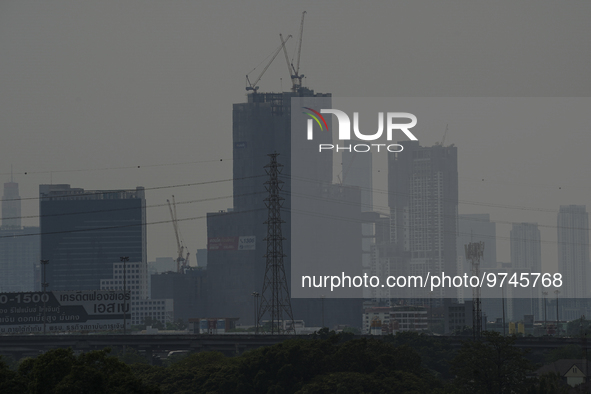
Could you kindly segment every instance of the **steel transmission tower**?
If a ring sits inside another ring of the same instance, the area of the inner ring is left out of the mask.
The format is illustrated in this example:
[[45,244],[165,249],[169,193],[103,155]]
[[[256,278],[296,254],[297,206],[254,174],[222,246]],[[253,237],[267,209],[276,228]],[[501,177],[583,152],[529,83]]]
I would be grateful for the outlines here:
[[[465,245],[465,258],[471,262],[472,270],[472,274],[477,277],[480,277],[480,261],[483,256],[484,248],[484,242],[472,243]],[[473,335],[474,339],[479,338],[481,334],[482,328],[481,296],[480,287],[476,286],[473,289]]]
[[[256,325],[259,326],[264,315],[268,313],[270,317],[270,334],[276,334],[292,332],[295,334],[295,330],[288,286],[283,261],[284,256],[283,251],[282,223],[280,211],[283,199],[279,194],[283,182],[278,179],[282,165],[277,163],[278,153],[268,155],[271,159],[269,164],[264,167],[270,179],[264,183],[269,196],[264,200],[268,211],[268,219],[264,223],[268,226],[267,236],[266,266],[263,286]],[[284,330],[283,321],[284,316],[288,319]],[[262,328],[262,331],[269,331],[269,329]]]

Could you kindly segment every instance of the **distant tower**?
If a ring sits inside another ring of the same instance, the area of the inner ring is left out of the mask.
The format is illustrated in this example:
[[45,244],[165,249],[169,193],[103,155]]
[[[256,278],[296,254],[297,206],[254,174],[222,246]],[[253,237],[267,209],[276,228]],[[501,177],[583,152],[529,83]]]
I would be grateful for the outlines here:
[[[470,261],[473,276],[480,277],[480,262],[483,256],[485,243],[481,241],[477,243],[473,242],[465,245],[465,256],[467,261]],[[480,337],[482,330],[481,294],[480,287],[476,286],[473,289],[473,338],[475,339]]]
[[4,192],[2,200],[2,229],[21,229],[21,202],[19,194],[18,183],[13,181],[12,170],[11,171],[11,178],[10,182],[4,183]]
[[529,269],[533,272],[541,272],[541,243],[540,232],[536,223],[514,223],[510,235],[510,239],[511,261],[513,268],[522,268]]
[[[277,153],[268,155],[271,159],[270,163],[265,167],[270,179],[265,184],[269,194],[265,201],[268,211],[268,219],[265,223],[268,229],[266,240],[267,244],[266,259],[266,267],[260,307],[257,319],[257,327],[261,322],[261,318],[268,313],[271,325],[270,334],[293,331],[295,333],[289,290],[283,262],[283,238],[281,229],[282,221],[280,212],[283,198],[279,194],[282,182],[278,178],[282,165],[277,163]],[[289,319],[286,326],[283,320],[284,316]]]
[[[541,238],[537,223],[514,223],[510,235],[510,246],[512,270],[519,276],[522,273],[543,273],[541,265]],[[543,312],[542,293],[541,281],[537,282],[536,287],[532,286],[518,289],[514,287],[507,288],[507,293],[513,304],[513,318],[520,319],[526,314],[534,314],[539,320]]]
[[564,279],[564,284],[562,289],[564,298],[587,298],[589,289],[587,283],[589,279],[589,223],[588,214],[584,205],[566,205],[560,207],[557,220],[558,244],[558,268]]
[[[439,275],[443,272],[455,275],[457,268],[457,251],[458,179],[457,148],[453,146],[443,146],[421,147],[418,141],[400,141],[404,148],[402,152],[388,154],[388,193],[391,221],[391,238],[396,247],[396,266],[390,271],[396,275]],[[424,298],[431,296],[437,306],[445,298],[456,298],[457,292],[453,289],[436,289],[430,293],[414,287],[407,292],[410,296],[404,298],[419,298],[412,303],[424,303]]]
[[[357,153],[344,150],[342,153],[342,170],[339,176],[342,185],[357,187],[360,189],[361,203],[361,212],[369,212],[373,211],[372,152]],[[361,224],[362,232],[362,259],[361,263],[365,274],[372,275],[372,270],[380,270],[384,264],[378,264],[378,259],[373,259],[374,264],[372,268],[372,255],[375,256],[376,252],[372,252],[372,248],[375,243],[375,223],[367,221]],[[363,298],[379,298],[377,293],[384,293],[390,289],[364,288]],[[363,141],[352,141],[352,143],[363,143]]]

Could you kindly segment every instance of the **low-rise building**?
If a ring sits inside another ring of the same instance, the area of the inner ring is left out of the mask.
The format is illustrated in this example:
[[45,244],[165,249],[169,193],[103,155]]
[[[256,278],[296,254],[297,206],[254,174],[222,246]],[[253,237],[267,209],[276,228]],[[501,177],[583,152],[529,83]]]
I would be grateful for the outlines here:
[[535,373],[538,376],[548,373],[556,373],[562,378],[565,383],[572,387],[574,387],[587,381],[591,373],[591,367],[589,362],[581,359],[562,359],[555,362],[545,365],[537,370]]
[[140,325],[145,323],[146,318],[151,318],[152,320],[156,320],[165,325],[170,322],[170,323],[174,322],[174,316],[173,299],[145,299],[143,300],[134,300],[130,301],[131,307],[131,325]]
[[174,303],[173,299],[166,298],[154,299],[149,299],[148,273],[148,269],[146,264],[139,262],[127,262],[124,269],[123,263],[114,263],[112,277],[108,279],[101,279],[100,284],[102,290],[121,290],[125,287],[130,294],[131,298],[130,302],[131,320],[131,325],[140,325],[145,323],[146,318],[150,318],[156,320],[165,325],[169,322],[174,322],[175,317],[174,310]]
[[394,334],[399,331],[426,331],[428,328],[428,318],[426,308],[418,306],[395,306],[393,307],[375,307],[365,309],[363,316],[363,322],[362,333],[365,334],[379,335]]

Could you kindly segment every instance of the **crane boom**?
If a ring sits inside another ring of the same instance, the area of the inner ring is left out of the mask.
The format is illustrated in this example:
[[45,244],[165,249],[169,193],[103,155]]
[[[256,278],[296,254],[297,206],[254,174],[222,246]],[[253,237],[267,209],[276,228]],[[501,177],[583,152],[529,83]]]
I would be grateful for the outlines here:
[[180,240],[179,234],[178,223],[176,213],[176,203],[173,195],[173,202],[172,206],[170,202],[167,198],[167,202],[169,209],[177,244],[177,260],[176,258],[177,266],[177,272],[180,272],[181,268],[181,263],[184,259],[183,258],[183,252],[184,248]]
[[270,61],[269,62],[262,71],[254,83],[250,83],[250,80],[247,74],[246,78],[247,82],[250,85],[246,87],[247,92],[251,90],[255,92],[258,90],[257,84],[260,80],[266,71],[272,63],[284,46],[291,36],[288,36],[286,40],[276,49]]
[[[303,31],[305,14],[308,12],[303,11],[302,16],[298,41],[298,48],[296,60],[296,67],[293,63],[293,57],[292,59],[292,63],[291,65],[293,72],[291,76],[293,84],[295,90],[302,85],[302,78],[305,76],[299,74],[300,63],[301,53],[301,49],[303,37]],[[296,78],[298,81],[296,84]]]
[[449,126],[447,123],[446,128],[441,142],[441,146],[444,146],[445,139],[448,131],[448,126]]
[[308,12],[304,11],[303,10],[300,28],[297,58],[296,62],[297,66],[296,65],[295,72],[296,76],[298,76],[300,64],[301,50],[303,35],[304,20],[305,14]]
[[[285,44],[285,42],[281,33],[279,35],[280,37],[286,62],[287,63],[288,71],[288,72],[291,77],[291,68],[290,63],[288,57],[287,50]],[[295,91],[296,85],[294,80],[292,76],[292,91]],[[291,35],[287,37],[291,37]]]

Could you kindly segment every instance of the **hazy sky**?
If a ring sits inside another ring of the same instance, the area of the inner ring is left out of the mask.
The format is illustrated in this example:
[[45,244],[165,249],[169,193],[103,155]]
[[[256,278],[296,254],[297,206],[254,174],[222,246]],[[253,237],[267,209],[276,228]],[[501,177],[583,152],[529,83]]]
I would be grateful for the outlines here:
[[[38,216],[38,184],[43,183],[66,183],[87,189],[152,188],[232,178],[232,103],[245,101],[245,75],[257,67],[251,76],[256,77],[279,42],[278,33],[295,36],[288,44],[290,57],[294,49],[302,11],[307,10],[300,70],[307,76],[303,84],[319,92],[329,92],[338,97],[488,97],[591,97],[590,2],[505,1],[501,2],[440,1],[298,2],[256,1],[239,2],[165,1],[4,1],[0,3],[0,180],[8,181],[12,163],[23,199],[22,215]],[[586,204],[591,211],[589,154],[591,123],[582,128],[550,131],[532,126],[499,133],[498,139],[474,129],[449,130],[445,143],[455,143],[459,151],[460,200],[519,206],[528,209],[508,209],[460,203],[460,213],[488,213],[498,222],[498,260],[508,261],[509,222],[534,221],[549,227],[541,227],[545,265],[556,261],[556,212],[561,204]],[[182,204],[177,207],[179,217],[197,219],[180,222],[185,241],[192,253],[206,245],[205,213],[231,207],[231,183],[147,190],[147,206],[164,204],[173,193],[178,202],[217,198],[211,201]],[[174,256],[177,250],[171,223],[148,226],[149,257]],[[258,84],[262,91],[288,90],[286,65],[281,53]],[[148,223],[170,219],[167,206],[148,207]],[[429,145],[442,138],[444,127],[437,130],[423,130],[422,144]],[[28,218],[23,224],[38,225],[38,218]],[[374,183],[375,188],[386,190],[387,185]]]

